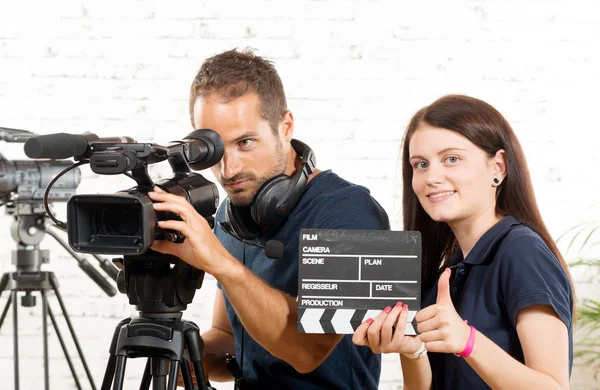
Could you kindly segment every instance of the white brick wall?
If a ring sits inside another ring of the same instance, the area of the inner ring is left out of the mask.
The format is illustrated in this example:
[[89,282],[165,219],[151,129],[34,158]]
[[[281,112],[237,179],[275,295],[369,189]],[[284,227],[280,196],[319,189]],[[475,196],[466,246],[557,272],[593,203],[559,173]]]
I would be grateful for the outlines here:
[[[23,128],[39,133],[92,131],[102,136],[129,135],[141,141],[166,142],[191,132],[187,111],[188,87],[203,58],[233,47],[252,46],[277,63],[297,122],[296,136],[314,146],[321,168],[330,168],[350,180],[368,186],[399,228],[399,179],[396,166],[401,135],[410,116],[420,107],[447,93],[467,93],[487,100],[505,114],[523,142],[532,173],[538,200],[549,228],[556,237],[574,223],[599,217],[588,208],[598,203],[597,186],[598,147],[597,92],[600,88],[600,12],[595,0],[498,1],[424,2],[323,0],[287,2],[261,1],[120,0],[90,1],[62,0],[49,2],[0,0],[0,126]],[[122,294],[109,299],[78,268],[76,262],[46,236],[42,246],[51,250],[51,264],[46,268],[54,271],[97,384],[101,382],[113,329],[121,318],[135,314]],[[20,309],[21,389],[38,389],[43,384],[40,304],[35,309]],[[215,290],[214,280],[208,277],[185,316],[208,329]],[[0,334],[0,389],[12,389],[12,326],[9,314]],[[52,389],[76,388],[52,330],[50,336]],[[86,168],[80,192],[113,192],[133,185],[126,177],[96,177]],[[10,218],[0,216],[0,273],[11,271],[10,254],[15,245],[9,234]],[[397,356],[385,356],[381,390],[402,389],[402,381]],[[600,389],[588,368],[577,365],[572,376],[573,389]],[[137,388],[143,362],[129,360],[126,389]],[[11,159],[24,159],[21,145],[1,144],[1,152]],[[578,284],[580,298],[598,294],[598,284]],[[153,167],[154,175],[168,176],[168,167]],[[83,370],[69,343],[81,379],[86,389]],[[55,312],[60,311],[53,297],[49,298]],[[217,384],[218,389],[231,389],[230,384]],[[65,325],[59,317],[63,336],[67,336]],[[55,208],[64,219],[63,204]]]

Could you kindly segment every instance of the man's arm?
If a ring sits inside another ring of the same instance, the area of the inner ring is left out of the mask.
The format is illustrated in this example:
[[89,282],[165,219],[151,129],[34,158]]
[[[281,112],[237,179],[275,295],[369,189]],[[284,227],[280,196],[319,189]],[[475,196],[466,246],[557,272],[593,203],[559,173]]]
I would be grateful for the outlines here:
[[235,342],[232,330],[227,316],[222,290],[217,290],[215,297],[213,313],[212,326],[210,330],[202,334],[204,342],[204,365],[207,375],[212,381],[221,382],[226,382],[235,380],[229,372],[225,363],[225,354],[228,353],[234,356],[235,352]]
[[298,315],[296,299],[280,291],[269,286],[236,260],[230,257],[220,260],[228,265],[220,268],[222,272],[214,275],[221,284],[245,329],[255,341],[276,357],[285,361],[301,373],[308,373],[317,368],[329,355],[343,336],[331,334],[297,334],[297,325]]
[[186,240],[180,244],[158,240],[154,242],[152,249],[162,253],[169,253],[214,276],[221,284],[243,325],[252,338],[273,355],[293,366],[298,372],[306,373],[314,370],[326,359],[343,336],[328,334],[318,335],[297,333],[297,303],[295,299],[266,284],[234,258],[221,244],[206,221],[184,198],[155,189],[156,192],[149,192],[149,197],[157,203],[152,204],[156,211],[170,211],[179,215],[182,220],[159,221],[158,225],[164,229],[173,229],[185,234]]

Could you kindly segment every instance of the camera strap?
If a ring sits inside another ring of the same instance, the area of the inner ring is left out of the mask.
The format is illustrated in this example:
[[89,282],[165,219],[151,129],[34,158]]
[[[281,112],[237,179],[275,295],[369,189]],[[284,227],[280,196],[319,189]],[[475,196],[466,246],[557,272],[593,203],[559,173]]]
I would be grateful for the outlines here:
[[227,352],[225,360],[227,368],[230,373],[234,378],[234,390],[251,390],[252,388],[245,380],[237,362],[236,358],[228,353]]

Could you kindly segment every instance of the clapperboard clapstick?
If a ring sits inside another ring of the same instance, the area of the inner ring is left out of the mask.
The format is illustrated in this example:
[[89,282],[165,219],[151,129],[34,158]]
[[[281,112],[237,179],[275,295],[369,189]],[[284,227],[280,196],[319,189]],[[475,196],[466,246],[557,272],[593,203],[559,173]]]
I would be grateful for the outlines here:
[[387,306],[393,306],[399,301],[408,304],[409,312],[405,334],[410,335],[417,334],[414,318],[421,305],[421,237],[419,232],[351,230],[301,229],[299,241],[298,333],[319,333],[352,334],[361,323],[368,318],[375,318]]

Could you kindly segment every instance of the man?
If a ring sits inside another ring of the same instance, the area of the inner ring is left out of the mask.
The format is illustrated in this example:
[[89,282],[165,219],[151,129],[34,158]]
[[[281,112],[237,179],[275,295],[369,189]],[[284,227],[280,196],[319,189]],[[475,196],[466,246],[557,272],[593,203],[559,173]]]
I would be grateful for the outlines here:
[[[262,249],[245,244],[215,225],[214,234],[208,224],[183,198],[160,191],[150,193],[156,210],[169,210],[179,215],[183,221],[161,221],[160,227],[181,231],[187,238],[183,245],[158,240],[152,249],[174,255],[214,276],[220,289],[215,298],[212,329],[204,334],[207,373],[211,381],[229,381],[234,380],[225,365],[225,353],[235,354],[245,380],[255,388],[318,389],[375,389],[378,385],[381,366],[380,356],[372,354],[367,348],[354,346],[350,335],[316,334],[301,334],[297,333],[298,251],[299,230],[303,228],[334,229],[389,229],[388,217],[366,188],[349,183],[330,171],[321,171],[317,169],[311,175],[299,201],[282,224],[264,228],[256,243],[272,239],[282,242],[285,248],[282,258],[275,260],[267,258]],[[190,113],[194,129],[213,129],[223,138],[225,151],[221,162],[212,168],[214,175],[226,191],[232,207],[242,210],[250,206],[262,185],[270,179],[282,174],[291,176],[301,168],[301,159],[291,145],[295,119],[287,107],[282,83],[273,65],[247,50],[240,52],[233,50],[206,59],[191,86]],[[225,201],[215,215],[216,221],[226,222]]]

